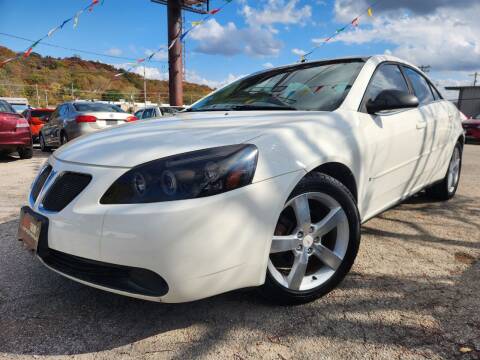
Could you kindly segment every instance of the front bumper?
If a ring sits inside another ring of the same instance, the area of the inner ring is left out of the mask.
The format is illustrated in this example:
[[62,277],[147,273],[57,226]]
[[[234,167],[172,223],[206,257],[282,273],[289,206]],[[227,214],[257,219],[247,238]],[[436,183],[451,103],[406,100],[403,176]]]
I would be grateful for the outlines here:
[[[81,258],[81,262],[99,263],[117,267],[139,268],[153,273],[165,281],[168,291],[164,294],[144,294],[123,288],[109,286],[66,270],[40,256],[45,265],[74,280],[105,290],[149,300],[168,302],[183,302],[203,298],[235,289],[260,285],[264,282],[271,239],[278,218],[288,195],[304,172],[302,170],[256,183],[227,193],[205,198],[161,203],[121,205],[100,205],[99,200],[108,187],[128,169],[102,167],[73,164],[50,158],[54,171],[52,177],[47,180],[36,201],[29,201],[34,211],[48,218],[48,248],[53,250],[52,254],[61,255],[54,259],[71,266],[78,265],[77,258]],[[60,212],[48,212],[42,208],[42,199],[56,176],[65,171],[73,171],[92,174],[92,181],[73,201]]]

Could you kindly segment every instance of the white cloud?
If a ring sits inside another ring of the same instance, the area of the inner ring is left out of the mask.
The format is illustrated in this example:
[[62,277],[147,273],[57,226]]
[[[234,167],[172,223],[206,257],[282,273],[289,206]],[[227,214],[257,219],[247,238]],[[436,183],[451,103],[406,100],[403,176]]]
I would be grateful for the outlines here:
[[230,22],[224,26],[220,24],[214,19],[210,19],[204,24],[195,28],[191,33],[191,38],[199,42],[194,51],[207,54],[219,54],[229,56],[244,54],[255,56],[274,56],[278,55],[280,48],[283,44],[274,38],[271,32],[267,31],[258,31],[252,28],[247,28],[239,29],[234,23]]
[[292,53],[298,56],[304,56],[307,52],[304,50],[296,48],[291,49]]
[[243,8],[242,12],[246,19],[246,22],[251,26],[256,27],[266,25],[270,26],[276,24],[282,24],[286,25],[291,24],[297,24],[304,25],[311,17],[312,13],[312,9],[310,5],[306,5],[298,7],[299,0],[268,0],[262,9],[255,9],[246,4]]
[[105,51],[107,52],[105,52],[107,55],[118,56],[122,55],[123,51],[121,49],[117,48],[111,48]]
[[[417,65],[431,65],[433,71],[462,70],[467,71],[478,70],[480,62],[480,24],[477,17],[480,12],[480,2],[476,0],[459,0],[465,7],[452,6],[452,2],[441,0],[433,0],[418,2],[403,0],[398,0],[395,7],[392,2],[383,11],[381,5],[374,9],[374,18],[362,17],[361,21],[364,25],[354,30],[340,34],[333,40],[351,44],[388,43],[391,54],[405,59]],[[337,19],[343,20],[348,19],[358,6],[362,6],[362,1],[342,0],[337,0],[335,7]],[[411,11],[407,16],[403,16],[404,11]]]
[[[156,51],[155,55],[153,57],[154,60],[163,61],[168,59],[168,51],[166,47],[164,48],[159,49],[161,50],[155,50]],[[149,56],[155,51],[150,49],[146,49],[148,50],[145,50],[145,55]]]
[[[225,79],[219,80],[215,80],[209,79],[199,74],[194,70],[187,69],[186,74],[186,81],[192,83],[208,86],[212,88],[219,88],[245,76],[246,75],[240,74],[234,74],[230,73]],[[168,70],[163,68],[145,66],[145,75],[147,79],[154,80],[168,80],[169,77]],[[144,73],[144,66],[139,66],[130,70],[131,72],[139,75],[143,77]],[[126,63],[124,64],[115,64],[114,66],[120,69],[127,70],[131,68],[131,64]]]
[[262,66],[267,69],[273,68],[274,66],[271,62],[267,62],[262,65]]

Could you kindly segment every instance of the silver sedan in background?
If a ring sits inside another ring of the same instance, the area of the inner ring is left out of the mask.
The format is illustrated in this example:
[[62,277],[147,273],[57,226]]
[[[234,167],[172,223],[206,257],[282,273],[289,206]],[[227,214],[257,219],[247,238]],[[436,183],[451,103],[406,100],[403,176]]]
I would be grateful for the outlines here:
[[47,151],[54,147],[58,147],[73,139],[82,135],[90,133],[113,126],[137,120],[137,118],[126,112],[116,105],[98,102],[80,101],[62,103],[58,106],[50,117],[49,121],[45,125],[40,132],[39,136],[39,140],[42,151]]

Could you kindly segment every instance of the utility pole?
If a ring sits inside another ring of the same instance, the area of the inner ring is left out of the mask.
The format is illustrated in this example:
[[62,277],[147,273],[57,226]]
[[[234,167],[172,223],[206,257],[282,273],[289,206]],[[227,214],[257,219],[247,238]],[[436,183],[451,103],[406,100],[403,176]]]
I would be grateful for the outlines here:
[[45,96],[46,106],[48,109],[49,104],[48,106],[48,90],[45,90]]
[[[169,60],[169,101],[171,106],[179,106],[183,105],[183,77],[182,54],[182,43],[179,37],[182,33],[182,11],[183,0],[168,0],[167,8],[168,18],[168,36],[169,52],[168,56]],[[171,44],[175,41],[172,47]]]
[[146,79],[146,67],[144,64],[144,75],[143,73],[144,77],[144,105],[146,108],[147,104],[147,96]]
[[471,76],[475,77],[474,78],[473,86],[476,86],[477,82],[477,79],[480,74],[479,72],[474,72],[476,73],[469,75]]
[[169,69],[169,99],[170,105],[177,106],[183,105],[183,80],[184,72],[182,54],[182,42],[180,38],[182,33],[182,10],[204,15],[210,13],[209,8],[210,0],[150,0],[153,2],[167,6],[168,25]]
[[71,84],[71,95],[73,101],[74,99],[74,92],[73,81]]
[[36,93],[37,101],[37,107],[40,107],[40,101],[38,89],[38,84],[35,84]]

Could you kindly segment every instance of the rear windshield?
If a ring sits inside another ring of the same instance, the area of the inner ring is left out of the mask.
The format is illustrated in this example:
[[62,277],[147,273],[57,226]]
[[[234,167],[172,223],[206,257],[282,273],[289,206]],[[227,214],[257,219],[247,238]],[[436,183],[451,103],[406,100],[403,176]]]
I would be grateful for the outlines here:
[[0,101],[0,112],[11,113],[15,113],[15,111],[11,106],[11,105],[4,101]]
[[48,121],[49,118],[53,112],[53,110],[35,110],[31,111],[31,117],[34,117],[39,118],[44,121]]
[[15,110],[18,113],[22,113],[23,111],[28,109],[28,106],[25,104],[12,104],[12,106]]
[[126,111],[124,111],[119,107],[115,105],[110,104],[96,103],[75,103],[73,105],[76,110],[80,112],[112,112],[123,113]]

